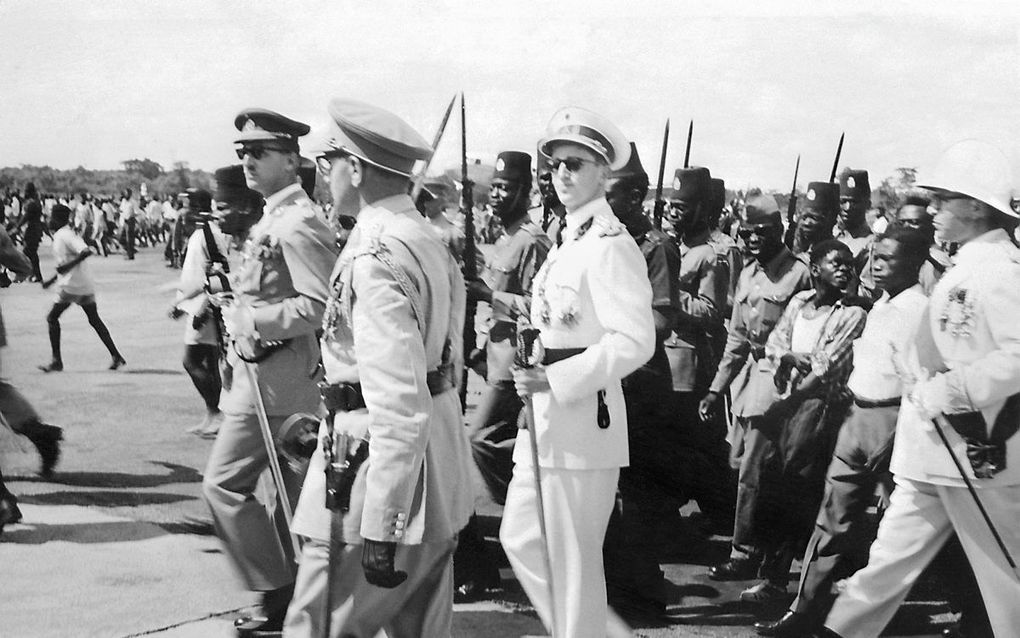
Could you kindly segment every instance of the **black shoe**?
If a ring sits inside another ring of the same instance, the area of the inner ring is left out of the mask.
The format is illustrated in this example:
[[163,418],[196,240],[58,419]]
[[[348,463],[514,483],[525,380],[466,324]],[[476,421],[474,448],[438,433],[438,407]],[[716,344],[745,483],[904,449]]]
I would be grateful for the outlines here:
[[122,356],[118,355],[113,358],[108,370],[116,370],[125,365],[126,365],[126,360]]
[[63,438],[63,432],[60,427],[33,421],[22,426],[19,431],[34,444],[41,458],[41,467],[39,473],[43,478],[51,478],[60,456],[60,442]]
[[708,575],[711,580],[720,581],[749,580],[757,577],[760,560],[756,557],[750,558],[732,558],[721,564],[710,568]]
[[485,599],[489,589],[478,581],[470,580],[458,586],[454,591],[454,603],[466,603],[475,602]]
[[63,366],[62,361],[53,360],[48,364],[38,366],[38,370],[39,369],[46,373],[54,372],[58,372],[63,370]]
[[648,597],[632,594],[611,596],[608,601],[609,606],[621,617],[630,624],[639,624],[649,621],[661,620],[666,613],[666,606],[664,602]]
[[10,524],[15,524],[22,520],[22,514],[18,506],[16,498],[10,493],[0,497],[0,533],[2,533],[4,526]]
[[779,638],[799,638],[812,635],[812,632],[818,629],[815,623],[811,622],[807,614],[788,611],[780,619],[773,621],[755,623],[754,627],[760,636],[771,636]]
[[274,618],[270,618],[262,616],[245,616],[235,620],[233,624],[239,638],[270,638],[282,635],[283,617]]

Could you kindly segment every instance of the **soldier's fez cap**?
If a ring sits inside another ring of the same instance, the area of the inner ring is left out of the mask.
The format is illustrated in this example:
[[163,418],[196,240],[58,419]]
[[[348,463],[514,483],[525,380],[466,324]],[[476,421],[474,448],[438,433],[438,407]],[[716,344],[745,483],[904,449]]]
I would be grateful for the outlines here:
[[240,134],[234,141],[239,144],[247,144],[257,142],[278,142],[283,147],[297,152],[299,148],[298,143],[298,138],[309,133],[310,129],[309,125],[291,119],[271,110],[260,108],[250,108],[242,111],[235,117],[234,124]]
[[630,156],[627,162],[622,168],[613,171],[611,176],[615,179],[636,178],[641,178],[648,179],[648,175],[641,162],[635,143],[631,140],[630,145]]
[[218,168],[213,175],[216,185],[214,199],[219,202],[230,203],[246,203],[250,196],[241,165],[237,164]]
[[547,126],[546,133],[540,143],[540,151],[551,157],[552,149],[559,143],[573,143],[589,149],[605,160],[611,170],[620,170],[627,164],[631,149],[629,141],[617,127],[601,115],[579,107],[565,107],[555,113]]
[[840,206],[841,187],[837,184],[829,182],[810,182],[807,187],[805,198],[805,208],[823,213],[827,217],[834,218],[838,213]]
[[857,200],[870,199],[871,195],[868,172],[865,170],[847,168],[839,175],[839,197]]
[[298,174],[302,188],[309,197],[313,197],[316,182],[317,168],[315,162],[307,158],[302,157],[299,165]]
[[350,154],[371,165],[386,171],[404,176],[411,176],[417,161],[425,161],[431,157],[433,150],[428,142],[413,128],[398,116],[386,110],[360,101],[337,98],[330,101],[328,111],[333,120],[330,138],[325,141],[329,147]]
[[187,203],[189,210],[200,212],[211,212],[212,194],[207,190],[199,188],[187,188],[181,195],[187,198]]
[[1013,195],[1011,166],[1007,157],[997,146],[975,139],[970,139],[956,143],[944,152],[933,170],[922,172],[917,181],[918,187],[938,193],[958,193],[982,202],[1013,218],[1020,217],[1010,204]]
[[726,203],[726,192],[724,179],[719,178],[711,178],[711,206],[714,211],[718,212],[724,210]]
[[777,202],[773,196],[761,194],[751,197],[745,203],[741,220],[742,225],[747,226],[754,226],[771,223],[782,225],[782,217]]
[[492,179],[500,179],[518,183],[530,184],[532,179],[531,166],[531,156],[527,153],[516,151],[505,151],[498,154],[496,161]]
[[676,169],[672,186],[674,191],[670,198],[676,200],[692,200],[696,201],[707,200],[712,194],[711,175],[709,169],[704,167],[689,167]]

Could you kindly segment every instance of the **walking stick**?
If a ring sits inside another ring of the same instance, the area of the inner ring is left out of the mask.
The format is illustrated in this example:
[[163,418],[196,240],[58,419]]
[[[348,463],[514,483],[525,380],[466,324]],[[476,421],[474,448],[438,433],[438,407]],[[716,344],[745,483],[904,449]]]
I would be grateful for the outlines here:
[[256,411],[264,444],[267,452],[272,477],[276,487],[280,504],[283,510],[291,544],[292,554],[296,561],[300,546],[297,537],[292,528],[293,513],[276,450],[264,402],[259,383],[258,373],[253,363],[243,362],[255,399]]
[[950,426],[943,415],[937,415],[932,422],[938,435],[964,482],[979,511],[1007,562],[1012,569],[1015,577],[1020,581],[1020,572],[1015,561],[1000,535],[991,518],[979,497],[971,480],[967,475],[961,462],[953,451],[950,443],[944,432],[944,426]]
[[[556,637],[558,631],[554,582],[546,520],[546,511],[542,489],[537,440],[536,425],[532,396],[523,396],[524,404],[525,425],[529,432],[530,451],[537,496],[538,514],[544,563],[547,574],[548,595],[550,603],[551,638]],[[514,363],[520,368],[532,368],[540,362],[542,355],[538,329],[531,327],[523,327],[518,330],[518,349]]]

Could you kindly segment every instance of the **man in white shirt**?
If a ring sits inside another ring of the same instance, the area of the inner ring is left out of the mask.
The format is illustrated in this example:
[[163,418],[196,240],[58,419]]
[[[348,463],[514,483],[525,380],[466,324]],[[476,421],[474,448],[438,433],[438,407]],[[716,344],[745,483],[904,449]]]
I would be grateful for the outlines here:
[[71,304],[78,304],[84,311],[90,324],[107,348],[112,358],[109,370],[116,370],[126,363],[113,341],[108,329],[98,314],[96,302],[94,281],[85,259],[92,254],[84,240],[76,234],[70,225],[71,209],[61,204],[53,206],[50,219],[50,227],[53,232],[53,251],[57,267],[56,283],[58,295],[47,317],[52,356],[50,363],[39,367],[46,373],[62,371],[61,336],[60,317]]
[[877,487],[882,489],[886,499],[893,489],[889,461],[902,392],[902,385],[890,357],[892,349],[903,351],[914,337],[928,301],[918,282],[918,273],[927,256],[928,241],[920,231],[896,228],[875,240],[873,277],[882,293],[869,314],[864,331],[853,345],[854,367],[846,385],[853,395],[853,405],[840,430],[826,478],[825,496],[804,556],[797,596],[787,613],[778,621],[755,624],[759,635],[789,637],[806,635],[819,628],[832,601],[830,592],[835,581],[846,576],[858,566],[853,563],[872,541],[865,515]]

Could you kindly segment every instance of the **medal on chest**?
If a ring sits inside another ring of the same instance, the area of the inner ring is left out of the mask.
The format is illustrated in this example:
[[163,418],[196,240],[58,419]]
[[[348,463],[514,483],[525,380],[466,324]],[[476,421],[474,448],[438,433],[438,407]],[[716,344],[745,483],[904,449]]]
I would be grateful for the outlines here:
[[975,305],[973,292],[961,287],[954,287],[949,291],[947,303],[944,307],[939,319],[940,329],[944,332],[948,332],[954,337],[968,337],[972,335],[975,324]]

